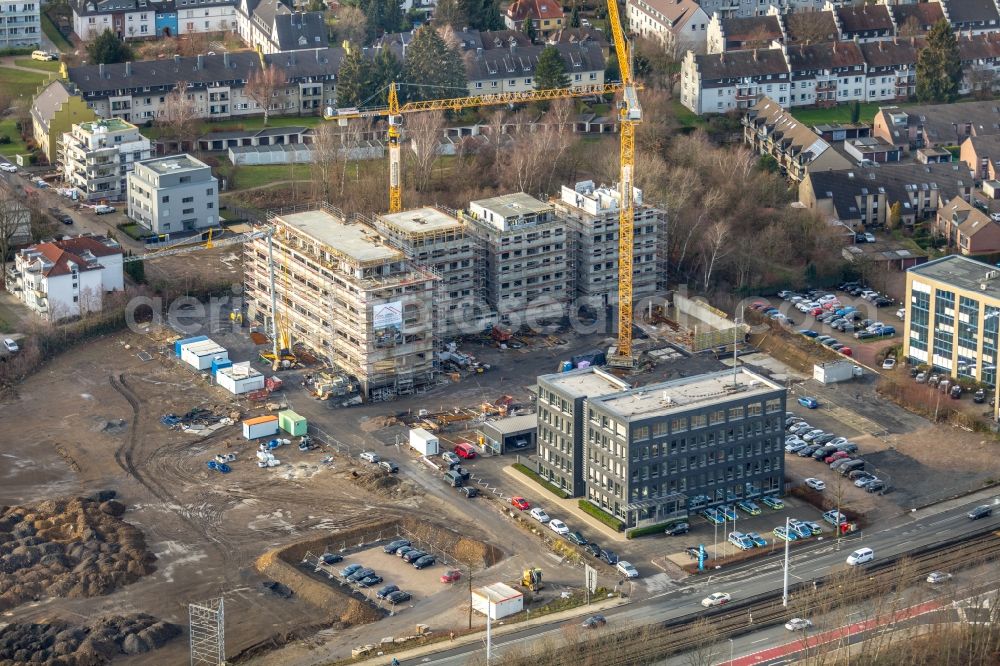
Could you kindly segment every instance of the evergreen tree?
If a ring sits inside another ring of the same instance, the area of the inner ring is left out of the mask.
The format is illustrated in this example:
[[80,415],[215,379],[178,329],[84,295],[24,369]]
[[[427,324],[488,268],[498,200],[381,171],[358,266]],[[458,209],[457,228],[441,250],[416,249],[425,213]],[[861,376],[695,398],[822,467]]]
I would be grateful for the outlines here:
[[851,114],[851,120],[850,122],[855,124],[860,121],[860,102],[856,100],[852,105]]
[[943,18],[932,27],[927,36],[926,46],[918,52],[916,93],[919,101],[945,103],[952,102],[957,98],[960,83],[962,79],[962,71],[957,40],[948,21]]
[[460,30],[469,25],[468,12],[468,4],[459,0],[438,0],[434,12],[434,22],[436,26],[450,26],[456,30]]
[[604,78],[605,82],[613,82],[621,80],[621,75],[617,58],[612,52],[611,57],[607,59],[607,63],[605,71],[605,76]]
[[87,46],[87,51],[91,64],[105,64],[122,63],[133,59],[132,49],[120,39],[110,30],[106,30]]
[[469,22],[470,27],[485,31],[500,30],[504,28],[504,23],[498,0],[470,0],[470,9],[468,10]]
[[375,96],[368,104],[383,105],[388,105],[388,88],[390,83],[401,79],[403,68],[402,64],[388,48],[382,48],[378,52],[371,64],[370,89],[366,97]]
[[338,107],[360,107],[370,95],[372,76],[372,68],[371,61],[363,57],[361,49],[353,46],[344,58],[340,67],[336,89]]
[[533,44],[536,37],[536,32],[532,18],[526,18],[522,24],[522,31],[528,38]]
[[535,89],[549,89],[570,87],[570,78],[566,73],[565,65],[557,48],[553,46],[548,46],[541,51],[535,71]]
[[407,50],[403,70],[403,79],[408,82],[419,83],[421,87],[412,87],[407,90],[402,91],[408,100],[436,99],[456,96],[468,86],[465,67],[460,53],[455,49],[449,48],[436,30],[425,24],[417,30]]
[[370,38],[385,33],[399,32],[403,27],[403,14],[399,3],[395,0],[360,0],[359,6],[365,14],[368,20],[368,29]]
[[[144,261],[131,261],[124,264],[124,272],[137,284],[141,284],[145,282],[145,278]],[[127,251],[126,256],[130,257],[134,256],[131,251]]]
[[580,28],[581,26],[579,7],[577,4],[574,4],[572,8],[570,19],[570,27],[575,28]]

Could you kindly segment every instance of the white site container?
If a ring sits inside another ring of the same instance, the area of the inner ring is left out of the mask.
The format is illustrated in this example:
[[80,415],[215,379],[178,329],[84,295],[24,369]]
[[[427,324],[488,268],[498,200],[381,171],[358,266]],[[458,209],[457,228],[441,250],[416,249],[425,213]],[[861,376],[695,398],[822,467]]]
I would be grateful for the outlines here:
[[819,364],[814,364],[814,379],[819,382],[825,384],[835,383],[849,380],[858,376],[862,376],[863,370],[860,366],[849,360],[842,360],[838,361],[830,362]]
[[243,421],[243,435],[246,439],[251,440],[266,437],[270,437],[276,435],[279,431],[278,420],[277,416],[262,416]]
[[409,440],[410,446],[425,456],[435,455],[439,453],[439,438],[421,427],[409,430]]
[[198,370],[206,370],[211,368],[213,359],[228,360],[228,351],[223,347],[217,343],[211,340],[206,340],[201,342],[189,345],[182,348],[181,355],[181,360],[191,366]]
[[518,613],[523,609],[523,593],[503,583],[499,582],[472,590],[472,606],[474,610],[495,620]]
[[258,390],[263,389],[265,385],[265,378],[263,374],[252,368],[248,362],[220,369],[216,374],[216,383],[235,395],[239,395]]

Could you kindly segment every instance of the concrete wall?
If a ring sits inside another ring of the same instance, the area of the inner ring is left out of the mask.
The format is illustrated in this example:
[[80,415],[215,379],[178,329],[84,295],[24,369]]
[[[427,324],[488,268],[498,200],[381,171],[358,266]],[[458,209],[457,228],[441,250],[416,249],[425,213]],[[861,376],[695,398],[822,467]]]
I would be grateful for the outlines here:
[[[733,343],[734,335],[741,341],[748,328],[745,324],[735,325],[733,321],[727,318],[723,312],[698,299],[692,299],[678,293],[674,293],[673,298],[674,309],[679,313],[690,317],[698,321],[686,321],[682,320],[678,322],[691,330],[694,334],[693,352]],[[734,332],[734,328],[740,329]]]

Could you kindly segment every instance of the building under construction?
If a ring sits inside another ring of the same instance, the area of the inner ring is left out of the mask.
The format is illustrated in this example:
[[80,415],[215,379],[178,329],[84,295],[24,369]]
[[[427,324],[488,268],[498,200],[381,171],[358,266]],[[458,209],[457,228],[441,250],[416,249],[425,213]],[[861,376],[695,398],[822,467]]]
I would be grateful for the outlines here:
[[485,277],[480,269],[484,261],[482,243],[472,232],[469,221],[458,216],[455,212],[440,208],[424,207],[397,213],[377,215],[374,219],[375,227],[410,258],[421,265],[429,266],[439,277],[434,300],[434,319],[438,338],[444,338],[460,334],[474,333],[495,322],[485,306]]
[[[581,302],[595,308],[616,304],[618,291],[619,217],[620,191],[615,187],[595,187],[593,181],[581,181],[573,187],[562,186],[560,199],[555,202],[556,208],[571,224],[577,249],[576,274],[576,290]],[[633,296],[634,301],[656,293],[658,279],[666,279],[666,215],[663,210],[642,204],[642,191],[634,187]]]
[[[277,328],[283,344],[302,343],[357,379],[364,395],[373,400],[387,399],[428,383],[433,377],[434,324],[431,310],[437,277],[431,271],[416,264],[367,225],[345,221],[343,214],[330,206],[320,208],[273,214],[269,220],[274,229],[272,235]],[[245,246],[245,283],[250,317],[261,324],[270,320],[271,304],[268,238],[259,238]]]
[[473,231],[480,239],[485,249],[485,276],[487,301],[503,323],[512,323],[510,315],[525,315],[532,321],[561,318],[575,295],[575,275],[572,238],[566,221],[558,215],[553,204],[541,201],[523,192],[470,202],[468,212],[461,215],[470,219]]

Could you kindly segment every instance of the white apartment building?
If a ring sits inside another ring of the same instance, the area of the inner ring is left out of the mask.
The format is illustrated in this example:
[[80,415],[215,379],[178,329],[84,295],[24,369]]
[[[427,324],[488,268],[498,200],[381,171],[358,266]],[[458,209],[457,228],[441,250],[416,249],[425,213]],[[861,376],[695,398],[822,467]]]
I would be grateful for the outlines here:
[[82,200],[88,201],[104,199],[119,200],[124,198],[126,190],[126,178],[136,162],[150,157],[151,145],[149,140],[140,134],[136,126],[116,118],[104,120],[74,124],[69,132],[63,133],[58,152],[64,179],[68,187],[74,188]]
[[40,17],[40,0],[0,0],[0,48],[12,48],[34,46],[39,45],[41,36]]
[[626,15],[630,32],[645,38],[657,40],[662,43],[669,53],[676,54],[682,53],[689,49],[699,53],[705,52],[707,40],[707,27],[710,22],[710,15],[694,0],[628,0],[626,7]]
[[105,293],[124,290],[123,251],[117,242],[102,236],[83,235],[35,245],[21,250],[15,257],[15,279],[14,293],[37,315],[51,322],[82,316],[87,313],[101,310]]
[[128,217],[154,234],[168,234],[198,231],[216,226],[218,219],[218,181],[212,174],[209,166],[188,154],[152,158],[136,164],[133,172],[128,175],[127,183]]

